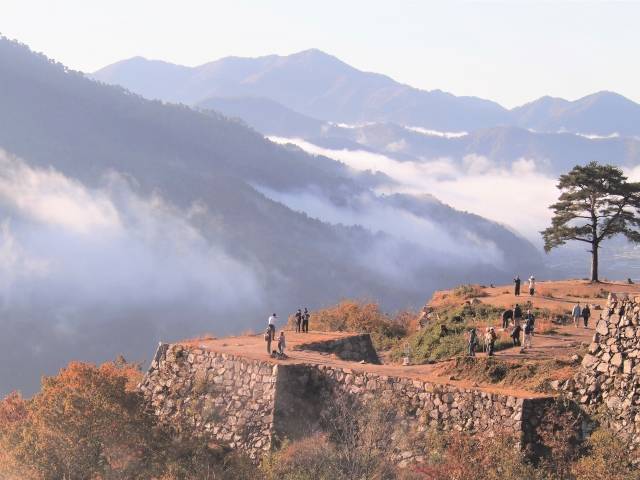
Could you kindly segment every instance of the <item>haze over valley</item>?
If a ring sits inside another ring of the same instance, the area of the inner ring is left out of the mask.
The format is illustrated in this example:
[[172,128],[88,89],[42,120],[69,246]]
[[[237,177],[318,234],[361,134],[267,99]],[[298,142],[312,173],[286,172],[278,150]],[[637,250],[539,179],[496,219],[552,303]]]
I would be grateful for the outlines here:
[[[4,321],[0,347],[8,360],[0,364],[0,395],[16,388],[33,393],[42,374],[52,374],[73,358],[99,362],[123,354],[131,360],[147,360],[158,341],[170,341],[209,332],[221,335],[261,329],[266,315],[275,309],[283,316],[303,305],[315,309],[348,298],[377,300],[385,311],[420,308],[434,290],[466,283],[497,284],[509,282],[515,274],[552,278],[585,277],[587,265],[581,246],[546,255],[539,232],[548,226],[558,174],[593,160],[620,166],[633,179],[640,179],[640,105],[614,92],[601,91],[573,101],[547,97],[510,109],[492,100],[415,88],[382,73],[364,72],[318,49],[307,49],[294,54],[221,58],[194,68],[135,56],[90,72],[77,72],[15,40],[0,38],[0,303]],[[604,253],[602,276],[630,275],[640,267],[640,255],[624,241],[616,239]]]

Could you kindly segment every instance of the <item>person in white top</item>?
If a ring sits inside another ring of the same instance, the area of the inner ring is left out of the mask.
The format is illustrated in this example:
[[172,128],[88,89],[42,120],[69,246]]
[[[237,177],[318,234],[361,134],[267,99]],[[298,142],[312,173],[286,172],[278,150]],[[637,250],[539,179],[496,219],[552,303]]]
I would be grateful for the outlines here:
[[529,290],[530,296],[533,296],[535,292],[535,278],[532,276],[530,276],[529,281]]
[[276,330],[275,325],[277,318],[277,317],[276,313],[274,313],[269,317],[268,322],[268,326],[271,332],[271,340],[275,340],[275,332]]

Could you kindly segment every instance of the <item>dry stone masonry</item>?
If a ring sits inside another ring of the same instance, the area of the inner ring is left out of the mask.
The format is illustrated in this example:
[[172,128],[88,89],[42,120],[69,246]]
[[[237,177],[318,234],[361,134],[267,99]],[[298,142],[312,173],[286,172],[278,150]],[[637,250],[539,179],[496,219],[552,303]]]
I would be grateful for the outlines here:
[[306,343],[301,345],[298,349],[305,350],[316,351],[335,355],[342,360],[355,361],[364,361],[368,363],[376,364],[380,363],[377,353],[373,345],[369,334],[360,334],[331,340]]
[[247,359],[197,348],[163,344],[159,348],[147,374],[139,387],[158,416],[178,427],[187,427],[211,439],[246,451],[255,459],[271,448],[276,381],[278,366],[271,363]]
[[[177,344],[171,345],[163,344],[159,348],[149,370],[139,388],[157,415],[179,428],[187,428],[206,439],[246,451],[252,458],[257,459],[286,439],[295,440],[322,428],[321,419],[339,396],[346,395],[363,405],[379,400],[390,400],[400,414],[400,422],[408,432],[422,432],[429,428],[486,433],[509,432],[520,436],[523,443],[535,443],[535,428],[552,398],[527,398],[428,382],[399,375],[382,375],[368,371],[358,363],[353,362],[353,368],[324,365],[261,361],[213,351],[200,347]],[[324,347],[315,345],[320,350],[347,352],[358,352],[352,360],[361,359],[363,351],[371,359],[367,344],[371,345],[370,339],[354,336],[345,350],[345,339]],[[398,451],[397,463],[420,459],[422,451],[415,446]]]
[[621,435],[635,448],[640,441],[640,297],[630,298],[625,295],[617,296],[611,293],[606,307],[596,325],[596,332],[588,350],[583,359],[581,372],[560,387],[570,398],[574,399],[589,412],[597,415],[600,422],[613,429]]

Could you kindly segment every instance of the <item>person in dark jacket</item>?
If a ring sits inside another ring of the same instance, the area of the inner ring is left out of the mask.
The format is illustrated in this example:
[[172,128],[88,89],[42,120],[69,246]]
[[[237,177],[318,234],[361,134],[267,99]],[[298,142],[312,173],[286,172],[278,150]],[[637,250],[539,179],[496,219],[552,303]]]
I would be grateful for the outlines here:
[[588,328],[588,323],[590,316],[590,310],[588,304],[584,306],[584,307],[582,310],[582,316],[584,324],[584,328]]
[[475,357],[475,351],[478,344],[478,342],[477,333],[475,328],[471,328],[470,333],[469,331],[468,352],[469,356]]
[[519,276],[517,275],[514,279],[514,292],[515,296],[519,296],[520,295],[520,291],[521,281]]
[[304,312],[302,318],[302,331],[306,333],[308,333],[309,329],[309,325],[310,313],[309,313],[307,308],[305,306]]
[[502,325],[503,329],[507,329],[509,326],[510,322],[513,318],[513,310],[511,309],[507,309],[503,311],[502,316]]
[[534,335],[535,327],[535,317],[531,311],[532,310],[527,310],[527,314],[525,316],[525,325],[526,323],[526,322],[530,322],[531,326],[531,335]]
[[488,356],[493,356],[494,354],[495,347],[495,343],[497,339],[497,335],[493,327],[490,327],[489,332]]
[[522,331],[522,329],[520,325],[516,325],[513,329],[510,336],[511,336],[513,343],[514,346],[520,346],[521,344],[520,336]]
[[302,319],[303,315],[301,309],[298,309],[296,313],[295,314],[296,330],[295,330],[298,334],[301,330]]
[[531,341],[533,330],[533,325],[530,319],[525,322],[524,330],[524,334],[523,349],[530,348],[532,348],[532,339]]
[[513,313],[514,325],[519,325],[521,320],[522,320],[522,310],[519,304],[515,304],[515,306],[513,310]]

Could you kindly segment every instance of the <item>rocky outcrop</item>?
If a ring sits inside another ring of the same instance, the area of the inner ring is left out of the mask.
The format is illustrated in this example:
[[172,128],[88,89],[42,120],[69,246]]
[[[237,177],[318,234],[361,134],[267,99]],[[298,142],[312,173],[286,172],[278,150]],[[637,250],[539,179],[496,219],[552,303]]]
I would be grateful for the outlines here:
[[619,298],[611,294],[606,308],[597,322],[593,340],[583,358],[581,371],[573,378],[559,387],[590,413],[597,414],[599,421],[615,431],[635,447],[640,441],[640,297],[631,298],[624,296]]
[[308,350],[321,352],[334,355],[342,360],[355,361],[364,361],[368,363],[379,364],[380,362],[376,351],[373,345],[369,334],[362,334],[358,335],[352,335],[347,337],[325,341],[312,342],[303,344],[298,347],[299,350]]

